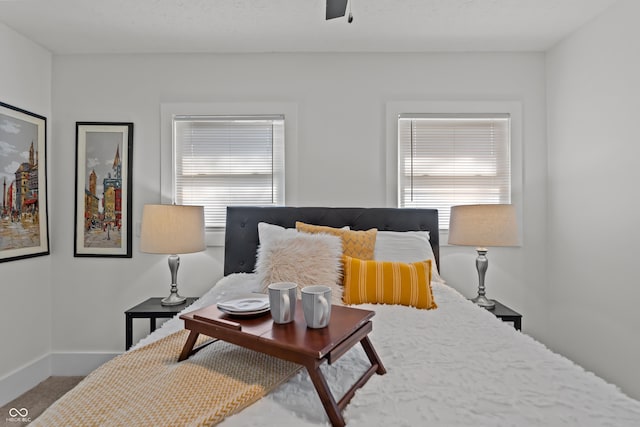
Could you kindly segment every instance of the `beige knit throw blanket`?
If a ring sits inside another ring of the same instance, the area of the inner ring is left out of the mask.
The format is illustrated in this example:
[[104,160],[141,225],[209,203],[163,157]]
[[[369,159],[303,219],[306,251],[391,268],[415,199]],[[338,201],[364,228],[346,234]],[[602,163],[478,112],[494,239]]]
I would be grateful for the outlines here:
[[177,360],[189,332],[182,330],[144,347],[118,356],[101,366],[39,416],[31,425],[51,427],[62,426],[211,426],[255,402],[294,374],[301,366],[220,341],[214,343],[179,364]]

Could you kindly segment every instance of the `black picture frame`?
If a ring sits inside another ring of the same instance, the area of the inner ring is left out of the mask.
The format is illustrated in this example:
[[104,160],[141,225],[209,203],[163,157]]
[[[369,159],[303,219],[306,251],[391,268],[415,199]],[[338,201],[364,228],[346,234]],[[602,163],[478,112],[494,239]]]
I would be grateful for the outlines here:
[[42,116],[8,104],[0,102],[0,187],[3,191],[0,201],[0,263],[50,254],[48,219],[47,168],[47,155],[46,151],[47,135],[47,119]]
[[76,159],[74,237],[74,257],[109,257],[132,258],[132,203],[133,173],[133,122],[76,122]]

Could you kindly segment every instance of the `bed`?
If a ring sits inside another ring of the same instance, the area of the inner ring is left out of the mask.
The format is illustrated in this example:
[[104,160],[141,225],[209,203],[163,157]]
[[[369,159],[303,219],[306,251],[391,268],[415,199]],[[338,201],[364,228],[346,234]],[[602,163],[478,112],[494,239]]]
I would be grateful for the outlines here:
[[[628,397],[615,386],[588,372],[479,307],[468,301],[434,274],[431,286],[437,309],[423,310],[403,305],[363,304],[359,306],[376,312],[370,337],[387,370],[386,376],[375,375],[359,390],[343,412],[348,426],[505,426],[640,426],[640,402]],[[225,244],[224,277],[186,311],[202,308],[234,295],[259,290],[263,284],[254,272],[259,244],[258,223],[266,223],[290,229],[296,227],[296,221],[337,228],[348,226],[351,230],[410,231],[428,232],[435,270],[440,263],[437,211],[427,209],[266,207],[230,207],[228,211]],[[330,424],[306,371],[300,370],[261,399],[220,422],[224,426],[325,426]],[[339,396],[370,366],[361,347],[355,347],[334,364],[321,366],[334,395]],[[183,329],[182,321],[176,316],[129,350],[143,349]]]

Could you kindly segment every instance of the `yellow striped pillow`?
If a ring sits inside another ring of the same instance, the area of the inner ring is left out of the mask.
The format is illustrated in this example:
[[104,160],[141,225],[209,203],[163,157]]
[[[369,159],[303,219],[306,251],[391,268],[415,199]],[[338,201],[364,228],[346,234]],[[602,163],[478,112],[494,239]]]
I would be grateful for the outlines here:
[[365,231],[358,231],[340,228],[335,228],[327,226],[312,225],[297,221],[295,224],[298,231],[309,233],[324,233],[339,236],[342,240],[343,254],[351,257],[368,260],[373,259],[377,234],[377,229],[373,228]]
[[430,283],[432,265],[430,260],[422,261],[409,264],[398,262],[363,260],[343,255],[344,271],[344,286],[343,299],[346,304],[379,303],[404,305],[424,309],[432,309],[437,308],[433,295]]

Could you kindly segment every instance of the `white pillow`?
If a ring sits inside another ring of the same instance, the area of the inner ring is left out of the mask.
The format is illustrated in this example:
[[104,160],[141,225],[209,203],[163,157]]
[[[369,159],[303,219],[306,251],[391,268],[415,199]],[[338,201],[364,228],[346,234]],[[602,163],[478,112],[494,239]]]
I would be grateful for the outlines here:
[[378,231],[374,253],[374,260],[412,263],[422,261],[429,259],[432,261],[432,276],[431,280],[442,283],[446,282],[440,276],[438,272],[434,254],[430,243],[428,231],[409,231],[405,232],[383,231]]
[[[285,228],[281,226],[267,223],[263,222],[258,222],[258,235],[260,243],[268,242],[274,239],[285,237],[291,237],[295,236],[299,232],[294,228]],[[350,229],[349,225],[341,228],[348,231]]]
[[281,226],[276,225],[263,222],[258,222],[258,235],[260,243],[269,242],[275,239],[286,237],[292,237],[297,234],[297,230],[294,228],[285,228]]

